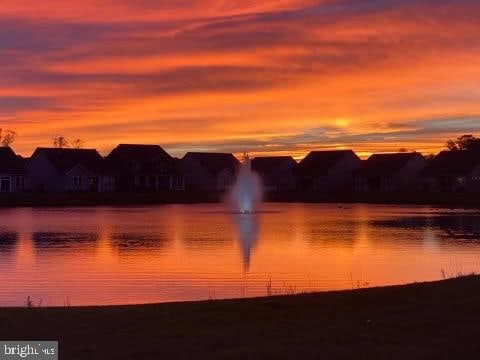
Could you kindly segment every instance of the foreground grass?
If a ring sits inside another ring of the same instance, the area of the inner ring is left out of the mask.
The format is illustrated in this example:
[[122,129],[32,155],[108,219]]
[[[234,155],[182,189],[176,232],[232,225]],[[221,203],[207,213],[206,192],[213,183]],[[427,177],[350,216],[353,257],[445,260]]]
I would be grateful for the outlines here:
[[98,307],[34,308],[0,308],[0,340],[60,340],[60,359],[185,359],[222,358],[231,359],[356,358],[421,359],[430,358],[476,358],[479,352],[478,329],[480,322],[480,276],[470,276],[457,279],[410,285],[301,295],[235,300],[129,306]]

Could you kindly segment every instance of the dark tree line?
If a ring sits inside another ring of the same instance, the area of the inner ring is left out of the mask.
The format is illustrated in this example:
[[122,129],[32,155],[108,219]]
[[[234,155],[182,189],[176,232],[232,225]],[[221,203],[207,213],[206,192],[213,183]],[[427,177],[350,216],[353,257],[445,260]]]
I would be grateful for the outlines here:
[[446,145],[449,150],[454,151],[464,150],[473,151],[480,151],[480,138],[476,138],[475,136],[471,135],[463,135],[454,140],[448,140]]

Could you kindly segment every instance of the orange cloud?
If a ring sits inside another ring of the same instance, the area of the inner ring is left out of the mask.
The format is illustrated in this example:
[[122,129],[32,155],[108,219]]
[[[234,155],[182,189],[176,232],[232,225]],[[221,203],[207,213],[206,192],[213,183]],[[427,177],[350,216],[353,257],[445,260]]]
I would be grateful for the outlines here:
[[475,1],[462,0],[454,5],[431,0],[398,2],[378,0],[368,2],[279,0],[263,1],[177,0],[159,5],[146,1],[73,1],[66,4],[55,1],[8,1],[0,12],[0,127],[13,128],[21,135],[16,145],[18,152],[28,155],[36,145],[47,145],[55,134],[84,138],[89,145],[105,152],[120,142],[162,143],[172,154],[180,156],[189,149],[280,154],[291,153],[299,158],[312,148],[352,148],[365,155],[377,151],[393,151],[401,147],[428,152],[438,151],[449,137],[480,131],[477,85],[480,79],[479,6]]

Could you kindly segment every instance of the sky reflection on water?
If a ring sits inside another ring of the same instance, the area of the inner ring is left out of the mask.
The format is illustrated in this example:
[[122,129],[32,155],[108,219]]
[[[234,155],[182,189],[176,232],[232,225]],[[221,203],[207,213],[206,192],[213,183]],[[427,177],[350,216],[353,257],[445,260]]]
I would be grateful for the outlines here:
[[371,286],[440,279],[442,269],[448,273],[479,271],[480,229],[480,214],[473,211],[458,211],[406,206],[306,204],[265,204],[258,214],[235,214],[218,204],[212,205],[177,205],[142,207],[55,208],[37,209],[0,209],[0,305],[22,305],[27,296],[42,300],[42,305],[62,305],[67,299],[72,305],[140,303],[166,301],[265,295],[267,282],[271,279],[273,288],[280,293],[287,290],[306,291],[349,288],[367,285]]

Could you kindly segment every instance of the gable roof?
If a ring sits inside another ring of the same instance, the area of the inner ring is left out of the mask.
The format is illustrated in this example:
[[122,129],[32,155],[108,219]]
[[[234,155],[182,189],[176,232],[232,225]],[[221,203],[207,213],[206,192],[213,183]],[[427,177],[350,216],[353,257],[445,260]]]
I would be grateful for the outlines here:
[[401,170],[409,161],[418,157],[424,157],[419,153],[413,153],[399,153],[377,154],[371,155],[367,160],[363,162],[360,168],[354,172],[354,176],[391,176],[395,174]]
[[480,151],[459,151],[442,151],[429,162],[425,169],[421,172],[421,176],[463,176],[471,174],[475,169],[476,167],[480,166]]
[[81,166],[91,173],[93,174],[110,173],[111,171],[107,163],[95,149],[81,149],[59,148],[37,148],[32,156],[33,159],[36,154],[41,153],[45,156],[55,169],[61,174],[65,174],[77,166]]
[[25,173],[25,161],[21,156],[17,156],[13,150],[9,147],[0,147],[0,173],[5,174],[21,174]]
[[113,156],[117,156],[124,160],[131,161],[150,161],[155,159],[161,156],[168,160],[172,159],[170,155],[159,145],[130,144],[120,144],[110,152],[107,158],[111,158]]
[[239,160],[229,153],[214,153],[192,152],[188,152],[182,160],[188,159],[192,159],[196,161],[202,165],[209,173],[215,176],[225,169],[235,172],[240,164]]
[[326,175],[330,169],[331,169],[341,160],[348,155],[352,155],[358,158],[360,164],[360,160],[356,154],[351,150],[333,150],[331,151],[313,151],[308,154],[299,164],[297,168],[299,173],[303,175],[310,175],[319,176]]
[[295,166],[297,164],[295,160],[290,156],[278,156],[274,157],[255,157],[251,162],[251,166],[252,170],[258,173],[265,174],[269,174],[276,170],[280,166],[285,163],[290,163]]

